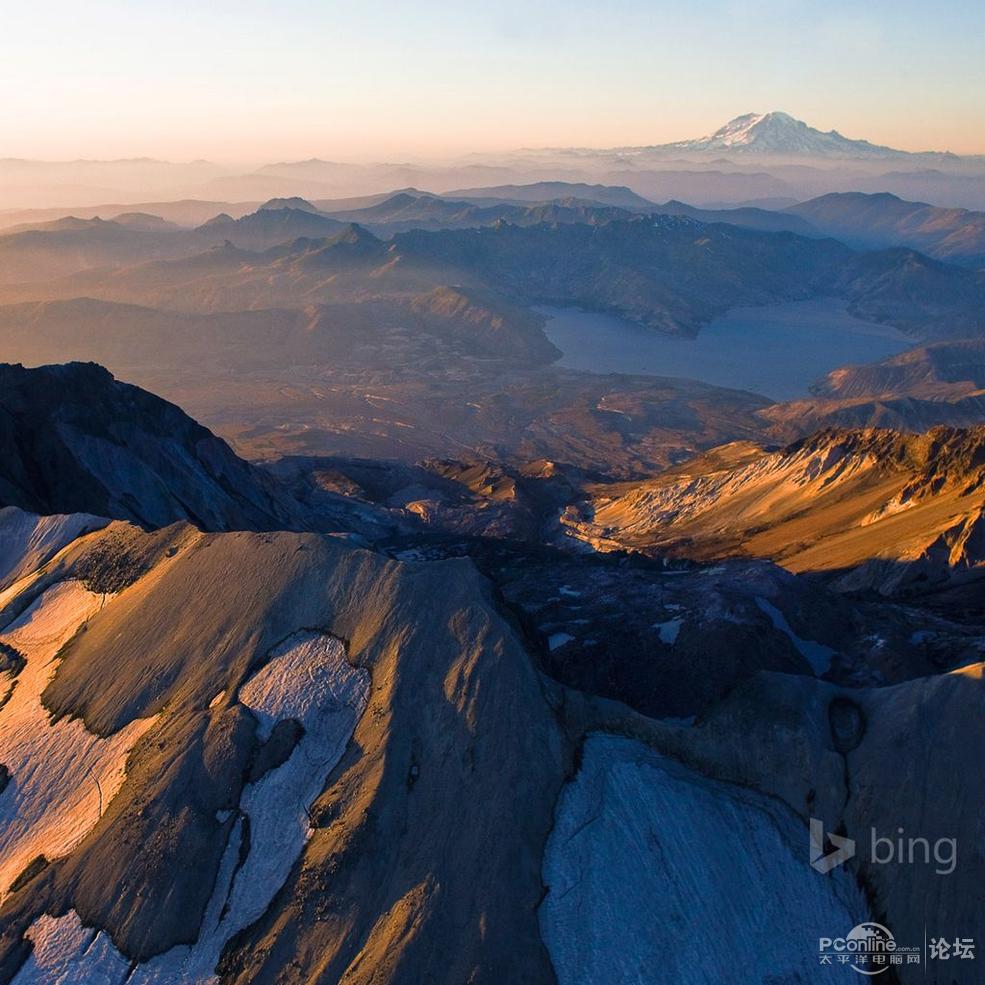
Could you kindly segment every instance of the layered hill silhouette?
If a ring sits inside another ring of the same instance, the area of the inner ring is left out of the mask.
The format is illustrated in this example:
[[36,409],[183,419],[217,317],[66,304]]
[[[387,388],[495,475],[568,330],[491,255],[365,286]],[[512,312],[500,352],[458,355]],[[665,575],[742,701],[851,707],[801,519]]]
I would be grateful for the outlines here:
[[177,229],[156,227],[146,228],[131,222],[107,221],[97,218],[83,220],[68,217],[42,226],[18,232],[4,232],[0,237],[0,282],[41,281],[51,277],[59,277],[82,270],[111,267],[131,262],[136,258],[149,259],[177,256],[190,251],[190,245]]
[[[860,253],[803,227],[804,218],[755,210],[707,213],[671,204],[674,214],[631,215],[618,208],[565,199],[529,206],[502,203],[487,207],[407,193],[331,217],[303,200],[275,201],[237,220],[221,215],[192,231],[132,221],[72,220],[47,228],[0,236],[0,253],[6,253],[3,296],[12,301],[84,296],[179,310],[230,310],[405,296],[448,286],[469,285],[500,293],[507,301],[580,305],[619,314],[666,332],[688,335],[732,307],[824,296],[843,298],[858,317],[888,323],[922,338],[973,336],[981,332],[985,281],[973,270],[946,264],[904,247]],[[394,237],[388,242],[354,221],[340,222],[344,216],[375,220],[377,232]],[[974,239],[974,221],[954,220],[967,238]],[[782,230],[784,222],[809,236]]]
[[415,229],[434,229],[472,228],[506,222],[519,225],[535,225],[539,223],[582,223],[595,224],[626,218],[639,211],[650,212],[655,207],[639,198],[639,207],[631,209],[580,198],[570,194],[555,199],[527,204],[521,201],[501,201],[477,198],[473,201],[403,192],[364,208],[330,212],[336,219],[361,224],[379,236],[390,236],[399,232]]
[[797,217],[822,234],[831,236],[850,244],[866,248],[902,245],[914,248],[936,258],[979,268],[985,266],[985,213],[962,209],[946,209],[918,202],[908,202],[891,194],[833,193],[788,208],[782,213]]
[[265,206],[255,212],[237,219],[221,213],[195,230],[204,242],[227,241],[237,247],[248,250],[262,251],[282,243],[303,237],[316,238],[334,235],[344,228],[343,224],[327,216],[320,215],[311,208],[297,207],[297,202],[289,205],[279,204],[275,207]]
[[720,222],[763,231],[788,231],[808,236],[829,236],[861,250],[900,246],[910,247],[937,259],[975,268],[985,266],[985,213],[960,208],[943,208],[919,202],[910,202],[890,193],[835,192],[780,209],[748,207],[711,210],[673,201],[657,206],[656,211],[667,214],[686,215],[703,222]]
[[573,304],[611,312],[671,333],[694,334],[703,324],[732,307],[828,295],[848,299],[850,312],[868,320],[888,323],[915,334],[972,335],[984,328],[978,300],[985,295],[985,282],[973,272],[942,264],[909,250],[897,249],[858,254],[834,241],[809,239],[788,233],[768,234],[732,226],[698,223],[686,217],[659,216],[606,223],[598,227],[575,226],[518,228],[510,225],[443,233],[412,232],[394,239],[395,249],[413,259],[452,264],[478,274],[488,283],[540,303]]
[[449,284],[472,285],[529,303],[582,305],[619,314],[659,330],[687,335],[734,306],[764,304],[828,295],[848,299],[851,312],[920,335],[973,335],[985,327],[981,306],[985,285],[972,271],[946,265],[904,248],[860,254],[834,241],[758,232],[720,224],[703,225],[685,217],[655,216],[588,224],[495,225],[488,228],[401,233],[387,243],[354,223],[326,239],[301,239],[258,254],[227,244],[202,254],[171,261],[152,261],[101,274],[81,274],[45,285],[48,296],[85,296],[193,311],[291,305],[296,303],[406,296]]
[[644,212],[651,210],[654,203],[624,186],[618,186],[554,181],[541,181],[519,185],[515,184],[474,188],[465,188],[447,192],[445,197],[465,199],[483,204],[498,203],[502,204],[541,203],[572,198],[592,204]]

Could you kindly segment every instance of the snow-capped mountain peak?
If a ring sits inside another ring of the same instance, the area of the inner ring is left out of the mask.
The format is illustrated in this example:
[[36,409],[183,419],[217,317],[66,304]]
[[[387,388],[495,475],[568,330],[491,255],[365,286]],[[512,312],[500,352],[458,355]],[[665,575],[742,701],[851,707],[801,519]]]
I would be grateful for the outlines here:
[[770,113],[761,114],[751,113],[734,118],[705,139],[718,141],[725,146],[733,147],[753,144],[761,140],[766,136],[782,136],[799,130],[804,132],[809,129],[806,125],[785,113],[775,111]]
[[783,112],[775,111],[763,114],[751,113],[736,117],[708,136],[694,140],[683,141],[668,146],[678,150],[736,152],[753,154],[852,158],[891,157],[906,154],[891,148],[875,145],[867,141],[846,138],[836,131],[820,131]]

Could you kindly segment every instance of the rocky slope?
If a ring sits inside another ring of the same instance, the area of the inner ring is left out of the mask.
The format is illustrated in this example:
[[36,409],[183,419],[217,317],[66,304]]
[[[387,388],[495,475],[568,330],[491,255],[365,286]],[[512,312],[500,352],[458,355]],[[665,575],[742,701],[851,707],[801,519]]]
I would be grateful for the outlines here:
[[985,417],[985,394],[962,387],[943,388],[938,394],[923,396],[905,392],[837,399],[811,398],[773,405],[762,410],[760,420],[766,424],[765,436],[779,442],[788,442],[821,430],[836,428],[850,429],[883,428],[912,433],[921,433],[936,427],[968,428],[980,426]]
[[985,418],[985,347],[978,338],[943,342],[917,347],[877,363],[845,366],[833,371],[811,387],[814,397],[764,408],[759,417],[767,423],[770,435],[780,440],[787,440],[829,427],[889,427],[904,431],[921,432],[940,425],[966,427],[980,424]]
[[[766,976],[810,979],[817,936],[843,934],[863,918],[883,921],[909,946],[923,934],[975,936],[985,862],[975,850],[984,783],[973,759],[982,742],[982,628],[892,603],[858,603],[764,561],[737,559],[713,566],[565,553],[443,537],[384,553],[311,532],[207,532],[180,521],[153,531],[88,515],[36,516],[8,506],[0,523],[0,982],[25,985],[277,983],[371,985],[640,982],[761,984]],[[982,434],[939,432],[920,440],[876,433],[824,435],[778,457],[744,445],[707,456],[681,513],[699,521],[719,495],[739,518],[752,517],[770,485],[783,520],[801,490],[853,503],[902,472],[915,515],[936,499],[954,504],[976,495],[985,463]],[[122,470],[100,472],[108,481],[141,474],[149,460],[147,407],[168,432],[187,436],[188,418],[93,367],[8,371],[10,377],[61,383],[49,400],[22,401],[17,433],[48,439],[79,407],[78,383],[91,398],[90,426],[111,406]],[[325,478],[336,493],[381,500],[413,483],[456,491],[458,509],[515,501],[535,475],[444,461],[382,477],[364,462]],[[808,867],[808,818],[863,841],[869,829],[958,839],[956,866],[944,876],[931,865],[878,865],[862,853],[829,877]],[[216,506],[215,475],[188,471],[158,476]],[[951,985],[953,966],[900,967],[899,985]],[[158,486],[133,481],[130,508],[143,517],[159,504]],[[92,491],[81,477],[62,493],[86,502]],[[746,478],[720,476],[730,456],[744,463]]]
[[923,435],[905,435],[891,430],[825,431],[771,453],[751,444],[726,445],[647,482],[597,487],[587,508],[571,507],[562,519],[571,535],[599,547],[662,550],[703,558],[739,553],[774,558],[793,571],[843,572],[863,566],[842,578],[845,586],[893,591],[905,585],[948,578],[957,573],[978,574],[984,562],[985,430],[936,428]]
[[946,401],[978,394],[985,388],[985,342],[975,339],[938,343],[913,349],[874,364],[848,366],[835,370],[812,387],[812,392],[820,398],[836,400],[876,397],[908,396]]
[[[820,879],[802,861],[802,825],[789,807],[756,792],[712,781],[651,750],[638,741],[595,734],[585,744],[581,769],[558,803],[557,822],[547,846],[544,875],[547,892],[540,913],[542,932],[555,964],[559,982],[592,985],[599,982],[664,981],[699,983],[720,981],[727,967],[729,982],[813,981],[818,958],[803,942],[821,934],[824,926],[849,928],[865,919],[868,907],[847,871],[837,871],[830,879]],[[723,897],[735,900],[750,896],[764,900],[758,925],[751,927],[743,905],[722,906]],[[682,924],[715,927],[707,938],[680,933]]]
[[[862,837],[865,827],[952,835],[972,845],[982,785],[975,769],[947,770],[981,743],[981,668],[882,688],[845,690],[803,675],[759,674],[691,726],[661,723],[541,676],[514,625],[497,612],[486,584],[467,561],[400,563],[312,534],[203,533],[181,524],[151,535],[119,523],[70,541],[3,602],[0,640],[23,656],[11,700],[0,712],[0,747],[12,778],[0,795],[0,833],[25,861],[0,885],[0,980],[13,983],[158,982],[296,982],[597,982],[600,967],[625,969],[617,979],[659,982],[669,966],[689,985],[731,968],[731,981],[755,985],[766,972],[804,970],[820,932],[844,933],[863,916],[883,920],[908,944],[926,918],[945,934],[974,922],[982,862],[972,851],[946,879],[927,866],[874,866],[862,856],[829,880],[807,867],[807,817]],[[11,825],[11,798],[56,796],[72,825]],[[922,775],[942,777],[934,797],[912,797],[898,784],[900,743],[920,757]],[[138,561],[112,582],[87,560],[111,551]],[[25,742],[65,765],[58,772],[34,768],[26,786]],[[939,968],[903,969],[899,981],[947,983]],[[737,941],[755,942],[753,970],[733,972]],[[912,746],[928,719],[942,723],[934,743]],[[708,921],[724,930],[709,944]]]
[[[116,525],[105,534],[144,563],[142,577],[87,609],[88,590],[72,578],[100,541],[90,537],[62,554],[15,604],[22,615],[3,639],[19,643],[29,662],[49,658],[16,628],[58,620],[64,639],[86,618],[86,631],[74,638],[42,700],[58,715],[80,713],[90,736],[116,735],[131,720],[151,730],[131,751],[120,793],[97,806],[86,772],[61,780],[92,800],[80,841],[49,846],[50,865],[24,878],[3,904],[3,966],[8,980],[35,945],[22,981],[43,973],[48,935],[42,912],[98,924],[121,951],[140,962],[138,981],[173,981],[176,968],[186,968],[190,981],[205,981],[224,947],[223,976],[229,981],[322,980],[546,980],[550,966],[536,926],[541,848],[569,755],[531,664],[467,563],[407,566],[312,535],[204,535],[185,527],[171,528],[162,541]],[[242,844],[236,890],[225,899],[225,928],[216,944],[201,942],[226,863]],[[304,626],[333,648],[330,690],[322,697],[309,683],[320,678],[310,651],[291,649]],[[107,939],[77,955],[70,980],[89,980],[114,963]],[[336,737],[338,764],[325,750],[305,753],[305,735],[317,735],[319,714]],[[56,608],[61,585],[70,586],[79,602]],[[347,723],[340,710],[349,693],[359,697]],[[509,724],[511,752],[497,723]]]
[[73,364],[27,369],[20,365],[0,365],[0,504],[46,513],[86,512],[101,516],[131,520],[149,526],[163,526],[178,520],[190,520],[206,529],[267,529],[297,525],[298,510],[294,502],[261,473],[235,456],[227,445],[174,406],[142,390],[118,381],[97,364]]

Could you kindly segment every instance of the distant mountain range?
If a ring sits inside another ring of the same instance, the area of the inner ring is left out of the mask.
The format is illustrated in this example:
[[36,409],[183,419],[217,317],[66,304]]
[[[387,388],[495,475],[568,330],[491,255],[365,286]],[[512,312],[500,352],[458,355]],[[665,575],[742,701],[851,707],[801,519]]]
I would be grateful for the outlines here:
[[203,244],[214,244],[226,241],[241,249],[262,250],[302,237],[322,237],[331,236],[344,229],[344,224],[317,212],[313,206],[301,199],[289,199],[282,205],[267,204],[254,213],[235,219],[224,213],[216,216],[195,230],[201,236]]
[[228,241],[243,249],[261,250],[302,237],[332,236],[346,223],[358,223],[383,238],[412,229],[454,229],[478,227],[504,221],[521,226],[540,222],[597,224],[638,214],[678,215],[709,223],[724,223],[763,232],[791,232],[806,236],[830,236],[858,249],[909,246],[937,259],[972,267],[985,266],[985,211],[941,207],[887,192],[833,192],[801,201],[709,208],[688,200],[645,198],[625,187],[566,182],[537,182],[529,184],[466,189],[441,195],[410,188],[360,198],[334,199],[275,198],[263,203],[145,203],[135,210],[116,204],[65,215],[47,209],[11,214],[18,220],[5,227],[0,215],[0,281],[28,280],[60,250],[62,272],[144,258],[161,258]]
[[[975,269],[940,262],[900,244],[909,242],[889,216],[882,236],[889,249],[862,254],[827,237],[853,213],[835,197],[800,214],[751,209],[706,211],[670,203],[664,216],[660,207],[648,204],[648,215],[572,199],[536,204],[477,206],[427,195],[400,194],[363,209],[324,214],[305,200],[271,204],[237,220],[223,214],[195,230],[144,228],[93,220],[0,236],[2,298],[10,302],[85,297],[199,313],[265,307],[296,307],[300,297],[308,304],[386,300],[403,306],[451,284],[479,290],[487,298],[479,307],[501,310],[501,304],[572,304],[607,311],[672,334],[692,335],[732,307],[831,296],[844,298],[855,315],[895,326],[923,340],[980,336],[985,328],[985,282]],[[979,256],[982,238],[974,213],[947,213],[955,228],[945,241]],[[885,204],[893,214],[903,202],[863,199],[876,212]],[[369,230],[351,218],[371,220]]]
[[[95,218],[64,217],[0,235],[0,335],[5,359],[33,364],[69,359],[96,360],[185,401],[161,375],[208,368],[230,374],[278,373],[285,367],[332,366],[334,372],[360,372],[369,360],[377,372],[493,363],[510,369],[544,367],[558,358],[534,305],[573,305],[623,316],[665,332],[692,337],[714,318],[737,306],[835,297],[858,317],[896,326],[929,346],[875,365],[839,370],[801,400],[760,409],[752,430],[783,442],[822,427],[970,425],[985,419],[985,274],[985,213],[907,202],[889,194],[834,193],[782,209],[702,209],[676,200],[657,205],[621,188],[554,182],[465,190],[471,198],[443,197],[413,189],[355,200],[273,199],[236,218],[222,211],[203,224],[167,222],[144,210]],[[429,431],[410,443],[426,453],[448,451]],[[358,442],[345,449],[364,454]]]
[[[960,156],[944,151],[909,152],[813,127],[786,113],[776,111],[740,115],[706,136],[668,143],[609,148],[566,147],[519,149],[493,155],[474,154],[442,161],[357,163],[316,158],[273,163],[245,170],[202,162],[0,160],[0,226],[31,220],[32,216],[3,217],[3,209],[57,207],[77,215],[109,202],[121,203],[116,212],[136,209],[175,218],[146,205],[155,202],[180,203],[185,214],[194,211],[189,202],[197,199],[252,205],[273,198],[287,202],[299,196],[319,204],[324,200],[374,196],[384,189],[417,189],[462,201],[480,197],[514,200],[524,192],[539,201],[561,196],[550,187],[562,183],[578,186],[568,195],[623,208],[636,208],[633,195],[655,200],[676,199],[698,205],[787,204],[835,191],[889,192],[947,207],[985,208],[985,156]],[[224,209],[235,219],[251,209]],[[609,197],[619,185],[619,198]]]
[[857,248],[870,249],[901,246],[917,249],[937,259],[972,267],[985,267],[985,212],[962,209],[946,209],[920,202],[907,201],[889,193],[844,192],[828,194],[780,209],[749,207],[725,209],[705,209],[677,201],[671,201],[651,209],[664,214],[688,216],[702,222],[720,222],[761,231],[786,231],[808,236],[830,236]]
[[447,192],[444,197],[457,198],[488,205],[494,203],[540,203],[562,199],[573,198],[587,202],[637,211],[648,211],[653,203],[627,187],[607,185],[578,183],[563,181],[540,181],[521,185],[516,184],[462,189]]

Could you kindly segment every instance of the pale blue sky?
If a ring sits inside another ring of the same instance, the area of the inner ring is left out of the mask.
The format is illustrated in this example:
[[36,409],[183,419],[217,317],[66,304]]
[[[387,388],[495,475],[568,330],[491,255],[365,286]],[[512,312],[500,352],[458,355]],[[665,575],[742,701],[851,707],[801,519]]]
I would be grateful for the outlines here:
[[0,57],[0,156],[75,157],[147,155],[241,161],[291,157],[393,158],[552,145],[606,146],[662,142],[702,135],[739,113],[782,109],[814,125],[905,148],[985,152],[985,0],[869,0],[860,3],[841,0],[608,0],[604,3],[506,0],[498,3],[381,2],[290,0],[202,0],[44,0],[34,4],[4,4]]

